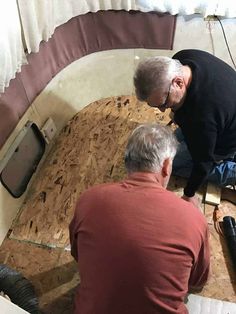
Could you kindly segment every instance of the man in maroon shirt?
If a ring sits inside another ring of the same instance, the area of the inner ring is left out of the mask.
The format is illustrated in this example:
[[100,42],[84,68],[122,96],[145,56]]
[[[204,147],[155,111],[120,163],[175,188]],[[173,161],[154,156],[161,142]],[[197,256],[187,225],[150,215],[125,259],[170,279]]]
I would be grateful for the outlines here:
[[138,126],[134,131],[129,139],[125,154],[125,163],[129,177],[122,182],[104,184],[93,187],[83,193],[78,202],[70,226],[71,253],[78,262],[81,281],[75,301],[75,314],[147,314],[184,313],[188,312],[184,304],[184,299],[190,288],[201,288],[207,280],[209,271],[209,252],[207,224],[204,217],[199,210],[190,203],[185,201],[166,189],[172,169],[172,161],[176,153],[177,143],[173,134],[169,128],[155,124]]

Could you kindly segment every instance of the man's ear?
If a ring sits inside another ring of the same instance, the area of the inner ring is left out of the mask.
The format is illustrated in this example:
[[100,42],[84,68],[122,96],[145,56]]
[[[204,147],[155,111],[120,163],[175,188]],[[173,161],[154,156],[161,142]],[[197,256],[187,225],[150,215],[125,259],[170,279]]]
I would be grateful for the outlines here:
[[184,85],[184,81],[182,77],[181,76],[177,76],[173,79],[172,83],[173,85],[181,89],[182,89]]
[[168,159],[165,159],[162,167],[162,175],[164,178],[169,176],[171,175],[172,167],[172,160],[170,158],[166,158]]

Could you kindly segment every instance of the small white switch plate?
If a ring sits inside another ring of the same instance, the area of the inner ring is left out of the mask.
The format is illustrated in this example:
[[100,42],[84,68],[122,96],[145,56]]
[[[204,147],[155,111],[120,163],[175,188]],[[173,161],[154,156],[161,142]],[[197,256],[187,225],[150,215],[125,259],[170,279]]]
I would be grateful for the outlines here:
[[47,119],[47,120],[41,129],[41,131],[44,137],[46,142],[48,143],[52,140],[56,133],[57,129],[55,124],[51,117]]

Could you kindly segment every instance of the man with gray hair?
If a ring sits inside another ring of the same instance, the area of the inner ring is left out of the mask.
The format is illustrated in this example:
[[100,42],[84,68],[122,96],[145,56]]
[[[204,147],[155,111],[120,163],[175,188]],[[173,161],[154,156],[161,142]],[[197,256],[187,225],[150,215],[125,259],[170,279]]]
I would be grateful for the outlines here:
[[172,59],[167,57],[153,57],[140,62],[134,76],[134,82],[137,98],[142,101],[146,101],[151,107],[156,107],[163,112],[169,107],[174,115],[174,120],[180,128],[176,132],[177,138],[181,144],[173,163],[173,174],[188,178],[188,182],[184,189],[183,198],[197,206],[199,206],[195,193],[202,183],[207,180],[221,186],[236,185],[236,72],[226,63],[207,52],[189,49],[181,51],[174,55]]
[[159,314],[188,313],[183,301],[189,289],[202,287],[208,278],[209,268],[209,252],[207,223],[203,215],[196,207],[180,198],[166,189],[171,172],[172,163],[177,147],[177,142],[170,128],[156,124],[148,124],[137,127],[130,136],[125,153],[125,163],[128,174],[127,178],[120,182],[103,184],[91,188],[82,194],[76,206],[75,213],[70,225],[71,252],[79,266],[81,281],[75,301],[75,314],[121,314],[125,313],[134,314]]

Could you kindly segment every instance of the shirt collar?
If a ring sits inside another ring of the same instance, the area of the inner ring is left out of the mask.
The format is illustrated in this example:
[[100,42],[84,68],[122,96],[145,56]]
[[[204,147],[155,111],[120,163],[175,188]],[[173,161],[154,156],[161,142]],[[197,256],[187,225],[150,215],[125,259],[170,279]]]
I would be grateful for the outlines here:
[[159,182],[156,173],[148,172],[136,172],[129,174],[125,182],[126,183],[133,185],[143,186],[150,187],[159,187],[163,188]]

